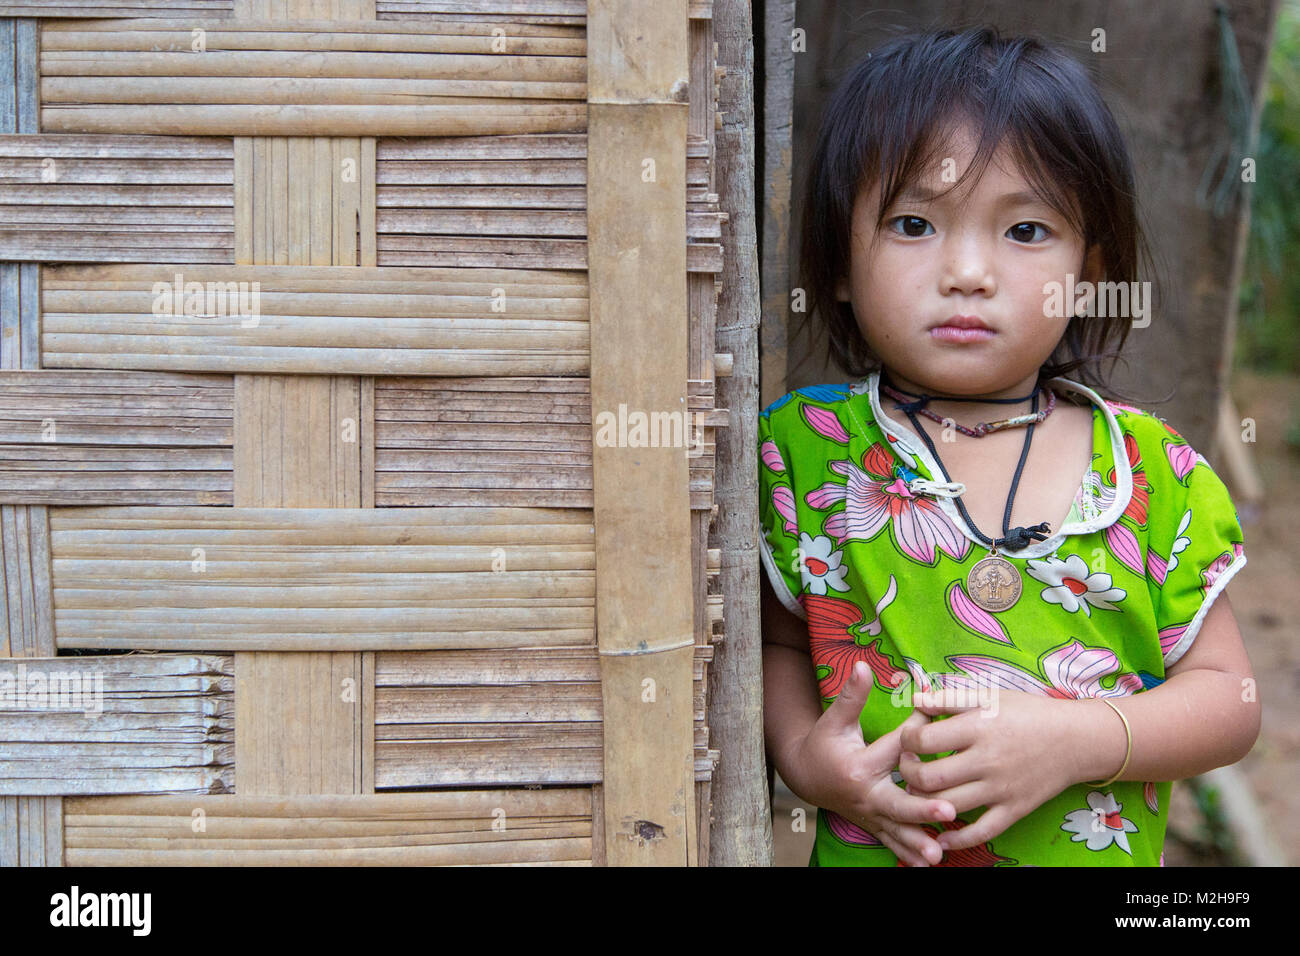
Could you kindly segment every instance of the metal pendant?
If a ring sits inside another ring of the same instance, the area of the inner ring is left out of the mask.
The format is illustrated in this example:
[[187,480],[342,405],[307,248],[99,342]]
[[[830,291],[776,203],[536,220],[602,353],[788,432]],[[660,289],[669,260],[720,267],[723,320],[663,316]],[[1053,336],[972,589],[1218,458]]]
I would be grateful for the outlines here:
[[967,591],[972,600],[980,607],[989,612],[1005,611],[1016,603],[1022,593],[1022,581],[1018,568],[1011,562],[998,556],[995,549],[990,555],[979,561],[971,568],[967,580]]

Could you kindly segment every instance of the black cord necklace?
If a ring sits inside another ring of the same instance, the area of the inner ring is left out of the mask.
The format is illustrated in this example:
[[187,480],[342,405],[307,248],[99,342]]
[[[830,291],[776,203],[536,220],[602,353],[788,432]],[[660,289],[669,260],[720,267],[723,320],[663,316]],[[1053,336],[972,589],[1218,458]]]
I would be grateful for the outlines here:
[[[1046,540],[1052,529],[1047,521],[1031,527],[1008,528],[1015,496],[1031,443],[1034,426],[1032,421],[1027,427],[1025,441],[1009,492],[1002,523],[1003,537],[993,541],[976,527],[959,496],[954,498],[962,517],[978,539],[991,547],[989,555],[975,564],[968,575],[968,589],[971,599],[987,611],[1002,611],[1014,605],[1020,596],[1022,584],[1019,569],[998,554],[999,546],[1013,551],[1025,548],[1034,540]],[[950,482],[950,477],[932,440],[920,424],[914,412],[923,407],[933,398],[955,401],[977,401],[1003,403],[1018,403],[1032,398],[1032,414],[1038,413],[1039,388],[1030,395],[1020,398],[986,399],[920,394],[915,401],[895,404],[895,408],[906,413],[914,429],[925,442],[939,467],[944,480]],[[899,389],[891,382],[890,387],[907,395],[918,394]],[[882,367],[881,380],[886,377]]]

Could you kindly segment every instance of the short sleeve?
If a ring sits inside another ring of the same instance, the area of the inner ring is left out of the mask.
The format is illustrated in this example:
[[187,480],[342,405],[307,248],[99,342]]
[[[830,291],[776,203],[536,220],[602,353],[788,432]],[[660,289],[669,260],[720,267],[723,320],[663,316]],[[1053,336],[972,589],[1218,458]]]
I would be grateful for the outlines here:
[[1152,524],[1147,563],[1149,576],[1157,584],[1156,619],[1166,669],[1181,659],[1194,641],[1211,606],[1233,576],[1245,566],[1244,539],[1239,518],[1226,486],[1204,458],[1170,429],[1173,437],[1164,439],[1159,460],[1148,463],[1148,469],[1158,469],[1158,478],[1166,483],[1168,500],[1173,507],[1157,508],[1160,486],[1152,484]]
[[804,620],[808,617],[798,597],[803,589],[798,552],[800,535],[797,523],[796,501],[787,451],[774,430],[770,412],[763,412],[758,419],[758,446],[760,549],[761,561],[776,594],[786,608]]

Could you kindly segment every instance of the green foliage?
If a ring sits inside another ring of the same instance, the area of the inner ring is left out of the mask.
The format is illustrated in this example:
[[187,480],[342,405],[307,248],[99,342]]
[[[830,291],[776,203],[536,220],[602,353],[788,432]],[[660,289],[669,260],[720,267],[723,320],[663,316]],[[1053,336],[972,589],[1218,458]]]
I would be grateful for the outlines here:
[[1275,45],[1270,54],[1258,143],[1255,152],[1257,181],[1250,186],[1251,224],[1239,296],[1239,324],[1235,358],[1238,365],[1261,371],[1293,372],[1300,368],[1300,272],[1294,265],[1300,258],[1300,105],[1300,0],[1281,0]]

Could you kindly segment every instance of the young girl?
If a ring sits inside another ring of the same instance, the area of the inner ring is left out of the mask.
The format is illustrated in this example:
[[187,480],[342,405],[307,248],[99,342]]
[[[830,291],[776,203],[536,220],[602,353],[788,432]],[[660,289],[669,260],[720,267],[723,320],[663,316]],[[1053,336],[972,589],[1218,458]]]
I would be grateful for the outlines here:
[[[1205,459],[1159,417],[1101,396],[1100,359],[1117,356],[1130,328],[1146,328],[1150,298],[1137,280],[1139,237],[1130,160],[1114,119],[1083,69],[1067,56],[1033,39],[944,30],[890,41],[854,68],[829,104],[812,167],[804,213],[802,280],[812,313],[827,322],[830,349],[854,382],[797,389],[760,412],[760,519],[763,524],[765,723],[769,754],[785,783],[819,810],[811,865],[1158,865],[1162,851],[1172,781],[1240,760],[1257,738],[1260,717],[1249,663],[1223,587],[1246,563],[1239,520],[1226,490]],[[1103,280],[1129,297],[1073,292]]]

